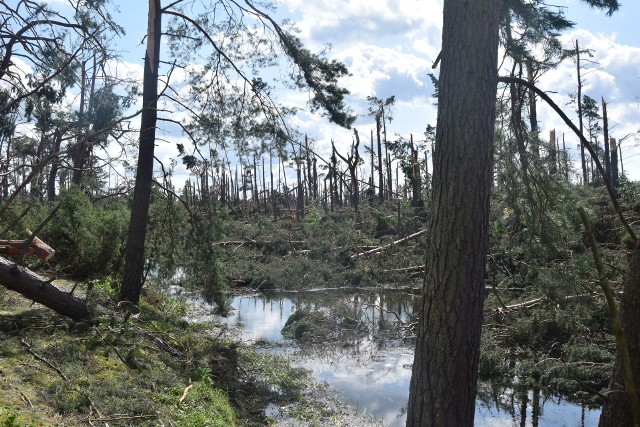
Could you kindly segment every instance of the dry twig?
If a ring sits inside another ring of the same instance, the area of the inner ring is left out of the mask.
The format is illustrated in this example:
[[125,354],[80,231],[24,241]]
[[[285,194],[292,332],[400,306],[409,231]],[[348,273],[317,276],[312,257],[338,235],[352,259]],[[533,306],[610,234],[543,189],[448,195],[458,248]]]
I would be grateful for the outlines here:
[[20,340],[21,344],[23,344],[26,348],[27,352],[29,353],[35,358],[40,361],[44,363],[56,372],[63,380],[68,381],[68,379],[64,373],[57,367],[54,365],[49,361],[43,357],[39,355],[32,350],[30,345],[23,339]]

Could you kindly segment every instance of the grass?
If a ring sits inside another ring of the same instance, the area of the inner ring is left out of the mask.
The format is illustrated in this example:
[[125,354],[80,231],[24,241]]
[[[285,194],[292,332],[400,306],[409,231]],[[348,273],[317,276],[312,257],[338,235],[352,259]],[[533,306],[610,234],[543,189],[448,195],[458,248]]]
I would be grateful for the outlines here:
[[90,323],[75,323],[54,314],[46,308],[28,306],[29,302],[14,293],[0,292],[0,353],[0,426],[75,426],[95,424],[150,426],[231,426],[262,425],[266,422],[263,409],[269,401],[292,402],[297,396],[305,374],[291,368],[284,362],[240,348],[236,343],[211,338],[211,331],[201,325],[193,325],[183,322],[184,304],[166,295],[147,290],[138,309],[130,313],[118,309],[112,298],[114,291],[111,280],[96,282],[89,293],[94,317]]

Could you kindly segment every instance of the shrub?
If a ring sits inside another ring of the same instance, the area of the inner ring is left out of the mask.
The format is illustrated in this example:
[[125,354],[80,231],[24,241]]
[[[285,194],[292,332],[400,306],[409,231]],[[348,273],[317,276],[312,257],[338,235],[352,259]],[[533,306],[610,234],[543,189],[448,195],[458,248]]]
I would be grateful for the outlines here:
[[67,273],[74,276],[87,277],[94,277],[112,273],[118,267],[126,235],[129,212],[124,203],[118,202],[100,205],[93,204],[87,195],[76,187],[61,194],[59,210],[42,233],[42,238],[56,250],[56,255],[52,260],[56,265],[65,267]]

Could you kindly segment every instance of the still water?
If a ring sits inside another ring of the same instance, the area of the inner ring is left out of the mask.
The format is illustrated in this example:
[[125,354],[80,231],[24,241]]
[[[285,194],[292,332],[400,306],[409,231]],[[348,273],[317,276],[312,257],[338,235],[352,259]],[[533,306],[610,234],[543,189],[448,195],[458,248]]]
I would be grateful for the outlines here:
[[[273,295],[237,296],[232,301],[233,313],[224,320],[230,327],[237,328],[242,340],[258,344],[266,351],[276,351],[288,357],[293,364],[310,370],[318,381],[326,382],[336,390],[344,401],[366,414],[370,414],[382,419],[385,425],[393,427],[405,425],[413,349],[407,329],[400,326],[411,322],[415,299],[412,294],[404,292],[366,294],[348,294],[332,292],[311,292]],[[488,384],[480,384],[476,404],[475,426],[544,426],[588,427],[598,425],[599,410],[593,410],[555,398],[546,397],[535,391],[517,391],[507,388],[497,388]],[[357,334],[342,339],[334,337],[320,345],[299,345],[283,337],[281,331],[290,315],[301,309],[319,311],[332,318],[341,317],[356,319],[367,328],[360,327]]]

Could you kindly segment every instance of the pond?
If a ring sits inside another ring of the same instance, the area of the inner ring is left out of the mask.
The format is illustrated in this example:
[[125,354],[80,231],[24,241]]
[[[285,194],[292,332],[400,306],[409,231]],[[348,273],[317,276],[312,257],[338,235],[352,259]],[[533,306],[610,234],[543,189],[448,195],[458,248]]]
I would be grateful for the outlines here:
[[[232,298],[232,314],[224,320],[231,327],[236,328],[242,340],[256,344],[265,351],[286,355],[293,364],[310,370],[318,381],[328,383],[344,401],[366,414],[374,415],[389,426],[405,426],[406,410],[413,357],[413,350],[408,328],[402,326],[411,322],[416,297],[408,292],[394,292],[357,294],[332,291],[243,296]],[[480,383],[476,403],[475,426],[596,426],[600,412],[553,397],[545,396],[538,390],[519,390]],[[324,314],[327,319],[357,319],[358,327],[349,329],[345,335],[330,326],[324,331],[319,344],[316,336],[296,341],[285,338],[281,332],[290,316],[300,310]]]

